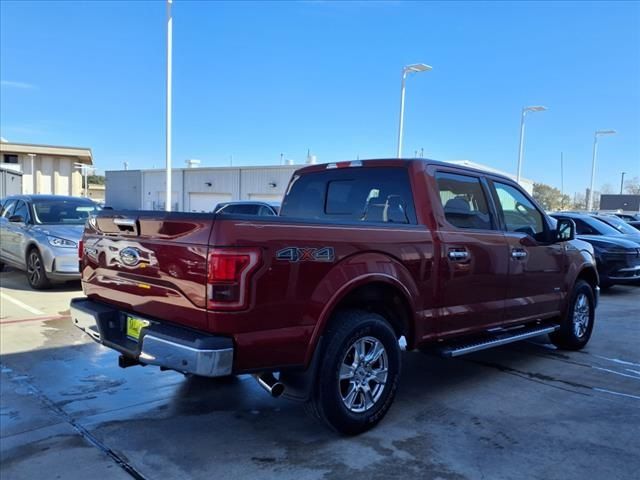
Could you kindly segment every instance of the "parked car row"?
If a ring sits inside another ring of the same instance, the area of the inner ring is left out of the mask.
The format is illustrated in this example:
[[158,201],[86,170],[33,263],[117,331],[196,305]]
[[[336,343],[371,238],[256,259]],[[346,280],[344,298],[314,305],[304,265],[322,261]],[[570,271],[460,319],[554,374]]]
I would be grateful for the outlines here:
[[561,212],[550,215],[556,219],[571,219],[576,223],[576,237],[591,244],[595,251],[601,289],[606,289],[616,284],[640,284],[640,230],[635,229],[617,216],[568,212]]

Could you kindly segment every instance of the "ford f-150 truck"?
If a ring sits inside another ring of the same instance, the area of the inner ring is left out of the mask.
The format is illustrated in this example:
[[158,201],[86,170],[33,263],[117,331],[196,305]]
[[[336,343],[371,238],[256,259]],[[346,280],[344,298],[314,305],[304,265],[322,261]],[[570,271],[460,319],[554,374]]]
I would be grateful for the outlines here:
[[119,352],[119,366],[150,365],[194,375],[213,377],[252,373],[269,393],[306,401],[310,412],[341,433],[356,434],[374,426],[386,413],[395,397],[400,372],[401,348],[415,349],[451,357],[545,334],[561,349],[581,350],[591,337],[599,288],[592,246],[575,238],[575,224],[569,219],[554,221],[510,178],[478,170],[429,160],[366,160],[308,166],[295,172],[286,191],[279,217],[138,211],[100,211],[87,222],[81,248],[82,285],[86,296],[71,301],[72,321],[97,341]]

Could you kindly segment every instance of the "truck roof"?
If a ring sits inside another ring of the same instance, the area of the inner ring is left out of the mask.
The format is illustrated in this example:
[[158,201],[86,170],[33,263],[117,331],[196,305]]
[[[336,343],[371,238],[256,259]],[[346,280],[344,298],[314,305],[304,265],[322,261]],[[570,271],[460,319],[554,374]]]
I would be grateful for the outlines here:
[[335,168],[366,167],[400,167],[409,168],[412,164],[437,165],[478,174],[489,175],[513,182],[513,179],[505,175],[489,170],[485,170],[464,165],[431,159],[389,158],[380,158],[378,159],[350,160],[330,163],[317,164],[306,166],[295,171],[295,174],[303,174]]

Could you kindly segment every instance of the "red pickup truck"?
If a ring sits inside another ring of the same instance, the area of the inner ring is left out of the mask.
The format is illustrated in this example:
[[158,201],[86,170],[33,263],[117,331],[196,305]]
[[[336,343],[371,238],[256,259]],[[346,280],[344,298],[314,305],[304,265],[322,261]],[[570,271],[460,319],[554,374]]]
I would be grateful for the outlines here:
[[86,297],[71,301],[72,321],[100,343],[120,352],[120,366],[155,365],[184,373],[211,377],[250,373],[274,396],[281,394],[307,402],[310,411],[338,431],[352,435],[372,427],[386,414],[395,396],[400,370],[401,348],[421,350],[452,357],[544,334],[561,349],[580,349],[588,343],[593,327],[599,288],[592,246],[575,239],[575,226],[571,220],[552,220],[513,180],[492,173],[428,160],[365,160],[309,166],[295,172],[286,191],[279,217],[104,210],[88,220],[81,248],[82,284]]

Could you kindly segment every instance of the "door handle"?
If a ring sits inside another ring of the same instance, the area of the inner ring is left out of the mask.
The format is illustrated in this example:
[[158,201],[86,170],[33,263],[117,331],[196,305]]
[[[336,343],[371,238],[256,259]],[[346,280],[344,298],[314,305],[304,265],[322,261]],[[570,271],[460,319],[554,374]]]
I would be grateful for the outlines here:
[[469,252],[465,250],[449,250],[448,255],[449,260],[458,261],[467,260],[470,256]]
[[527,251],[523,249],[517,248],[513,249],[512,248],[511,254],[512,258],[517,259],[523,259],[527,257],[528,255]]

